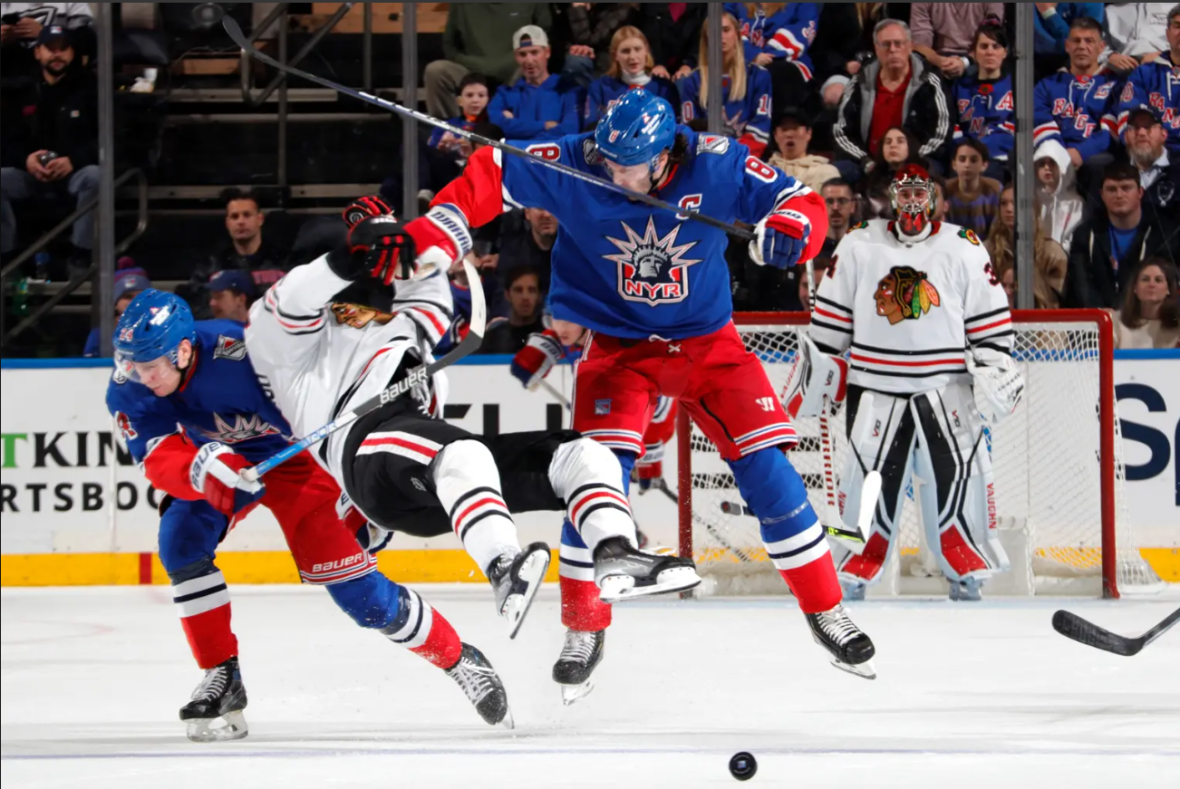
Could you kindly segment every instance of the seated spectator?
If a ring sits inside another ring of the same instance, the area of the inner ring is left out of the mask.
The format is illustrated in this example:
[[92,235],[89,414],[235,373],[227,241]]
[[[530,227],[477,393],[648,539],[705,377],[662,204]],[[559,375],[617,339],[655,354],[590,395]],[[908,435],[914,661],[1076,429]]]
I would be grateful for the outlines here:
[[895,175],[904,165],[917,164],[927,167],[927,162],[917,153],[918,144],[915,138],[903,127],[897,125],[886,130],[882,136],[882,142],[873,157],[871,171],[864,185],[864,194],[869,202],[869,215],[873,218],[893,218],[893,211],[890,203],[889,188]]
[[499,252],[496,265],[501,281],[506,285],[514,270],[524,265],[537,273],[542,291],[548,292],[551,274],[551,253],[558,233],[558,222],[552,214],[540,208],[527,208],[510,212],[503,216],[498,245]]
[[1138,169],[1147,204],[1151,209],[1165,214],[1174,220],[1180,218],[1180,153],[1175,164],[1170,159],[1170,154],[1165,145],[1168,134],[1153,111],[1145,108],[1138,108],[1129,112],[1124,133],[1128,155],[1131,163]]
[[1173,119],[1180,116],[1180,100],[1175,89],[1176,80],[1175,73],[1180,64],[1180,5],[1176,5],[1168,12],[1166,36],[1168,47],[1166,51],[1147,56],[1143,65],[1133,70],[1123,87],[1118,110],[1118,134],[1125,140],[1126,125],[1132,110],[1142,108],[1148,109],[1168,120],[1166,127],[1168,138],[1166,144],[1172,157],[1180,157],[1180,123]]
[[[141,291],[152,287],[152,282],[143,269],[136,266],[132,258],[125,256],[117,260],[117,267],[113,283],[114,315],[116,323],[131,302]],[[83,357],[97,357],[101,352],[101,333],[99,327],[93,327],[86,340],[83,351]]]
[[948,209],[948,189],[946,179],[940,175],[932,174],[930,176],[935,188],[935,202],[934,211],[931,217],[932,221],[939,222],[946,221]]
[[1003,64],[1008,55],[1008,35],[999,24],[984,24],[977,29],[971,52],[978,67],[975,73],[966,75],[955,83],[953,90],[958,119],[953,135],[955,143],[963,139],[975,139],[987,146],[989,161],[985,175],[998,181],[1005,181],[1006,164],[1015,144],[1014,102],[1011,76],[1003,73]]
[[[1044,235],[1039,218],[1034,218],[1034,306],[1040,309],[1052,309],[1062,307],[1062,293],[1066,282],[1068,261],[1064,249],[1056,242]],[[1002,191],[998,214],[984,245],[991,257],[994,272],[1000,276],[1012,307],[1016,305],[1016,269],[1014,248],[1015,206],[1015,192],[1009,185]]]
[[[735,17],[728,12],[722,15],[721,47],[724,64],[722,107],[725,135],[736,138],[748,147],[753,155],[761,157],[769,141],[771,113],[771,82],[769,73],[760,66],[746,63]],[[686,125],[697,119],[704,121],[707,117],[708,95],[708,29],[702,27],[698,55],[699,67],[677,83],[681,104],[681,116]]]
[[1113,314],[1113,323],[1116,347],[1122,349],[1159,349],[1180,347],[1180,297],[1177,286],[1177,270],[1175,265],[1164,259],[1154,258],[1143,262],[1130,277],[1133,286],[1128,288],[1123,298],[1121,309]]
[[975,33],[985,19],[993,17],[1002,24],[1004,13],[1004,3],[911,3],[909,24],[913,37],[914,49],[923,56],[949,80],[961,77],[971,64],[968,54],[971,50]]
[[826,203],[829,222],[828,232],[818,257],[832,257],[837,244],[842,240],[856,220],[858,204],[855,193],[850,185],[842,179],[835,178],[823,184],[820,193]]
[[956,176],[947,183],[947,221],[973,230],[980,239],[986,238],[997,213],[1002,186],[1000,182],[982,175],[988,163],[988,149],[978,140],[965,138],[956,146],[952,167]]
[[1034,51],[1038,57],[1053,56],[1057,59],[1064,60],[1065,52],[1065,43],[1069,34],[1069,27],[1073,19],[1079,16],[1088,16],[1095,19],[1101,25],[1104,20],[1105,3],[1036,3],[1037,13],[1034,18]]
[[93,17],[88,3],[1,3],[0,8],[0,68],[7,86],[14,79],[35,77],[40,67],[33,53],[37,41],[44,27],[61,26],[72,32],[77,58],[83,61],[93,53]]
[[676,82],[687,76],[698,64],[698,46],[702,29],[707,18],[708,9],[706,3],[639,3],[640,18],[638,24],[649,43],[655,65],[651,74]]
[[207,285],[210,293],[209,306],[213,318],[233,320],[246,324],[249,320],[249,309],[259,295],[250,273],[235,269],[214,272]]
[[665,99],[679,112],[679,94],[670,80],[652,75],[654,63],[646,37],[637,27],[625,26],[618,29],[611,38],[609,50],[609,67],[604,75],[589,85],[582,121],[583,128],[588,129],[594,126],[619,97],[629,90],[639,88]]
[[886,19],[878,23],[874,31],[877,60],[860,69],[846,88],[838,110],[838,117],[833,133],[843,159],[835,162],[845,179],[852,183],[859,182],[871,167],[887,130],[896,127],[903,127],[920,144],[915,155],[928,159],[930,172],[940,174],[952,125],[942,82],[937,72],[914,52],[908,25],[897,20]]
[[798,299],[804,310],[810,308],[810,289],[812,285],[818,287],[822,280],[824,275],[831,266],[831,259],[823,256],[817,256],[812,262],[812,275],[815,282],[810,282],[806,276],[800,276],[798,290]]
[[1176,225],[1164,217],[1150,215],[1142,210],[1143,191],[1139,179],[1139,172],[1134,166],[1123,163],[1112,163],[1104,171],[1101,189],[1101,198],[1107,212],[1079,225],[1072,239],[1064,307],[1103,307],[1112,309],[1118,306],[1126,291],[1131,272],[1136,269],[1141,261],[1158,256],[1170,258],[1169,249],[1180,249]]
[[[635,23],[638,15],[632,3],[573,3],[568,6],[567,15],[570,31],[570,44],[561,75],[584,89],[589,88],[596,74],[600,74],[611,68],[615,60],[615,41],[618,31]],[[649,49],[645,38],[644,49]]]
[[548,3],[454,3],[449,8],[442,42],[445,59],[431,61],[424,70],[423,83],[425,89],[427,111],[435,118],[449,118],[460,114],[455,98],[459,81],[470,71],[484,74],[499,83],[507,83],[512,79],[518,68],[512,44],[514,32],[524,24],[531,24],[547,31],[552,21]]
[[823,3],[816,38],[810,50],[823,104],[826,108],[836,108],[841,101],[845,87],[861,69],[863,64],[874,56],[873,31],[877,23],[887,17],[884,3]]
[[746,62],[764,67],[770,72],[773,89],[772,106],[798,106],[806,103],[812,91],[813,70],[808,51],[816,35],[819,16],[819,3],[766,4],[762,3],[727,3],[723,6],[738,22]]
[[543,332],[545,328],[542,319],[542,305],[543,301],[539,273],[526,265],[514,269],[507,279],[505,292],[509,307],[508,319],[489,330],[480,352],[514,354],[523,349],[531,334]]
[[1117,78],[1107,72],[1098,61],[1101,44],[1101,33],[1094,18],[1082,16],[1073,20],[1066,44],[1069,66],[1037,83],[1034,93],[1034,148],[1049,140],[1057,140],[1065,148],[1084,188],[1099,190],[1102,170],[1114,159],[1107,151],[1111,143],[1111,132],[1115,125],[1114,111],[1117,103]]
[[781,112],[774,130],[775,150],[768,160],[770,164],[795,178],[817,192],[830,180],[839,178],[839,172],[826,157],[808,153],[808,149],[812,136],[812,122],[808,113],[798,107],[788,107]]
[[535,25],[527,25],[514,32],[512,39],[516,60],[520,68],[521,77],[514,84],[500,86],[488,107],[488,120],[502,128],[507,138],[521,140],[536,140],[553,139],[579,131],[578,93],[562,84],[561,76],[549,73],[548,65],[550,54],[547,33]]
[[1110,43],[1110,50],[1104,53],[1106,65],[1116,72],[1125,75],[1142,64],[1151,62],[1162,51],[1168,48],[1166,33],[1169,23],[1170,12],[1173,8],[1172,3],[1106,3],[1105,22],[1107,37]]
[[[441,189],[460,175],[463,167],[473,151],[471,142],[465,138],[436,127],[425,144],[426,153],[419,165],[420,187],[430,195],[419,194],[427,200],[432,199],[434,191]],[[487,76],[472,72],[467,74],[458,82],[456,101],[461,114],[446,121],[450,125],[473,133],[477,125],[488,121],[489,88]],[[426,166],[422,167],[423,160]]]
[[1061,244],[1067,254],[1070,250],[1074,230],[1083,221],[1084,203],[1074,186],[1075,170],[1064,147],[1057,140],[1049,140],[1036,148],[1034,166],[1037,182],[1036,197],[1039,219],[1047,237]]
[[[33,54],[40,67],[40,76],[18,100],[23,113],[19,123],[5,123],[0,180],[0,252],[11,253],[18,243],[16,221],[12,204],[51,192],[68,193],[79,206],[96,197],[99,189],[97,83],[93,73],[85,69],[77,59],[68,28],[56,25],[41,28]],[[88,211],[74,222],[71,235],[72,250],[68,258],[71,270],[90,267],[96,211]]]

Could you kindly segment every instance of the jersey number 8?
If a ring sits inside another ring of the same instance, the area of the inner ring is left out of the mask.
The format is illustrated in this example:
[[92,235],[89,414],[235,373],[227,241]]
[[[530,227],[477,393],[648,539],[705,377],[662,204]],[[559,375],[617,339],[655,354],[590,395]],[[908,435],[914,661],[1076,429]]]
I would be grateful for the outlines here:
[[774,183],[779,174],[777,170],[751,154],[746,160],[745,164],[746,170],[756,178],[766,183]]

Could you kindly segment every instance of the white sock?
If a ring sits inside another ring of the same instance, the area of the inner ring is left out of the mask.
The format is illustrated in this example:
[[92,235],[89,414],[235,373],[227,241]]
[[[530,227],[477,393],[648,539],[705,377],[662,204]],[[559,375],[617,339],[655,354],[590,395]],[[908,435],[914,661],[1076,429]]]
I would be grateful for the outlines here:
[[549,470],[549,475],[554,491],[566,502],[568,516],[592,554],[600,541],[621,535],[634,547],[637,543],[636,528],[626,496],[621,489],[622,469],[611,450],[589,438],[580,438],[561,445],[554,454]]
[[515,524],[502,497],[500,477],[490,450],[479,441],[464,440],[449,444],[440,451],[434,462],[434,480],[438,497],[448,513],[456,533],[463,545],[482,571],[486,571],[494,560],[504,554],[516,555],[521,551]]

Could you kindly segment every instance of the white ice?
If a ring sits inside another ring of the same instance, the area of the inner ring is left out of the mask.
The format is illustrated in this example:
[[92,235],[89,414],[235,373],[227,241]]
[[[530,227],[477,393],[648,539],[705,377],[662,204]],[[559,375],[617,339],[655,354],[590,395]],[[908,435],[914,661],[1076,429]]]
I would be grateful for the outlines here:
[[1024,599],[956,605],[943,600],[882,601],[850,605],[853,617],[877,642],[879,680],[871,682],[837,672],[811,640],[803,619],[789,598],[631,603],[618,606],[594,694],[566,709],[549,672],[562,643],[556,589],[545,588],[515,642],[494,615],[491,590],[483,585],[419,587],[465,638],[483,649],[505,680],[517,725],[514,733],[486,726],[443,672],[345,619],[320,589],[277,586],[233,588],[234,618],[249,697],[250,737],[238,742],[202,745],[187,742],[175,713],[199,679],[164,587],[2,590],[2,731],[0,757],[4,787],[360,787],[621,787],[647,789],[736,786],[726,767],[733,752],[754,753],[760,769],[748,786],[1043,789],[1180,787],[1180,627],[1133,658],[1119,657],[1073,643],[1051,631],[1050,614],[1062,606],[1125,634],[1139,634],[1177,607],[1177,591],[1147,600]]

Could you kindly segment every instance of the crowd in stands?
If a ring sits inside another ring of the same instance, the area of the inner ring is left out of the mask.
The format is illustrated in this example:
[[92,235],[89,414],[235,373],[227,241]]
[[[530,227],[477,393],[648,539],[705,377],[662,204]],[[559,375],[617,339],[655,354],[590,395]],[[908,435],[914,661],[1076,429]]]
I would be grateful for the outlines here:
[[[724,3],[719,65],[708,62],[707,4],[693,3],[451,4],[442,43],[445,58],[426,64],[423,80],[428,113],[486,137],[533,142],[591,129],[619,96],[638,87],[668,99],[684,124],[703,131],[711,101],[721,102],[724,133],[821,194],[828,207],[831,227],[816,268],[825,269],[841,236],[860,220],[891,217],[888,184],[898,169],[915,162],[930,171],[937,187],[936,219],[968,227],[987,246],[997,276],[1013,299],[1017,289],[1015,257],[1013,3]],[[1119,313],[1119,342],[1130,347],[1174,347],[1179,339],[1176,263],[1180,258],[1180,55],[1180,4],[1035,3],[1034,163],[1028,173],[1035,178],[1034,291],[1037,308],[1104,308]],[[21,112],[4,115],[3,251],[7,260],[18,240],[12,205],[53,189],[83,201],[97,189],[93,128],[94,80],[70,53],[73,35],[85,25],[84,4],[48,4],[59,8],[53,25],[39,26],[4,11],[4,57],[39,65]],[[473,287],[483,288],[493,321],[484,350],[511,354],[541,325],[558,223],[548,212],[525,207],[476,232],[476,250],[469,257],[481,279],[470,283],[459,264],[450,273],[460,315]],[[249,302],[300,259],[287,238],[272,237],[258,196],[234,192],[225,196],[227,244],[194,271],[183,292],[201,315],[240,319]],[[752,265],[741,243],[729,250],[735,310],[802,310],[809,284],[799,271],[774,271]],[[476,146],[452,133],[434,129],[421,146],[419,168],[422,204],[461,172]],[[93,223],[83,218],[73,229],[77,259],[88,262]],[[401,205],[401,177],[391,177],[381,191],[390,205]],[[709,96],[709,68],[722,68],[722,96]],[[143,286],[145,272],[123,275],[118,281]]]

